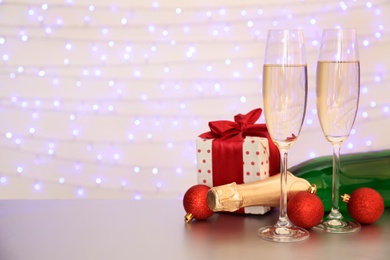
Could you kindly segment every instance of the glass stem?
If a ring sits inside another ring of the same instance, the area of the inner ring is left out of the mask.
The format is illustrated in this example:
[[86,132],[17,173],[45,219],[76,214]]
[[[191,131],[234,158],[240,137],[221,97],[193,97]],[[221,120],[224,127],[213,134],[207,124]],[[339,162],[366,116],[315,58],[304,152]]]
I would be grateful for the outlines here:
[[288,149],[282,148],[280,149],[281,161],[281,170],[280,179],[281,177],[280,184],[281,191],[280,198],[280,206],[279,219],[276,225],[282,227],[286,227],[291,225],[287,215],[287,167]]
[[339,192],[340,178],[340,157],[341,143],[334,143],[332,144],[333,150],[333,160],[332,187],[332,208],[330,213],[328,217],[332,219],[340,219],[343,217],[342,216],[339,210],[339,204],[340,196]]

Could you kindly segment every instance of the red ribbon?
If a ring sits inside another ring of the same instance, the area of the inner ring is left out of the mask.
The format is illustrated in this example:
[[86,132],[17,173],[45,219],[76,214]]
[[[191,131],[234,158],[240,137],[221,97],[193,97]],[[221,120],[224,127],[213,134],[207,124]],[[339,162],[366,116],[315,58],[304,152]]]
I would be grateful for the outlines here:
[[254,136],[266,138],[268,139],[270,156],[269,161],[270,176],[279,173],[280,169],[280,155],[279,150],[273,142],[269,134],[265,124],[255,124],[262,112],[262,109],[257,108],[244,115],[239,114],[234,117],[234,122],[225,120],[215,121],[209,122],[209,127],[211,131],[202,134],[198,137],[209,139],[214,139],[212,143],[212,160],[213,182],[213,186],[218,186],[234,182],[239,184],[243,183],[243,155],[242,144],[246,136]]

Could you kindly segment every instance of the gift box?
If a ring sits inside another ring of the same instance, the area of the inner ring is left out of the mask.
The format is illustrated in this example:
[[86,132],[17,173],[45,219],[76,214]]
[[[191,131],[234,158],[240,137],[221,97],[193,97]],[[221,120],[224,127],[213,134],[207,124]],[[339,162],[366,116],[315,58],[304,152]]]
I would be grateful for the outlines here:
[[[203,184],[212,187],[228,184],[234,182],[239,184],[257,181],[267,178],[272,175],[279,173],[280,169],[280,157],[279,150],[271,140],[265,124],[255,124],[261,114],[262,110],[258,108],[245,115],[239,114],[234,117],[234,122],[223,120],[209,122],[210,131],[199,135],[200,139],[196,139],[197,155],[197,165],[198,171],[197,176],[198,184]],[[248,207],[238,210],[237,213],[254,214],[263,214],[269,211],[269,207],[256,206],[252,207]]]

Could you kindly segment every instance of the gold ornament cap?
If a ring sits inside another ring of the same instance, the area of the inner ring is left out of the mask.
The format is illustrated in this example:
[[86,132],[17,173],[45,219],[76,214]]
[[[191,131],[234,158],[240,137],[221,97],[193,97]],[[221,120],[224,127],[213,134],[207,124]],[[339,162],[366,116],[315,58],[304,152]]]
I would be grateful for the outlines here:
[[192,213],[186,213],[186,215],[184,217],[184,221],[187,223],[191,222],[193,219],[194,218]]
[[309,189],[308,192],[314,194],[316,194],[317,190],[317,186],[314,184],[312,184]]
[[348,203],[350,199],[350,195],[346,194],[345,194],[341,196],[343,202]]

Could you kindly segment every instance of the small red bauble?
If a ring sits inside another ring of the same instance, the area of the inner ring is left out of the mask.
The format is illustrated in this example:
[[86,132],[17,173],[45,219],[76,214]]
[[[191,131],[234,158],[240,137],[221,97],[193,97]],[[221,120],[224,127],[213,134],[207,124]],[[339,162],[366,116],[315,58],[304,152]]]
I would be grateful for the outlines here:
[[292,223],[297,226],[309,229],[319,224],[324,216],[324,206],[321,200],[317,195],[307,192],[301,192],[297,193],[290,198],[287,205],[287,212],[288,216]]
[[198,184],[193,186],[188,189],[184,195],[183,200],[183,205],[186,212],[185,218],[185,222],[190,222],[194,218],[198,220],[203,220],[208,218],[212,216],[214,212],[209,208],[207,201],[207,193],[211,187],[202,184]]
[[382,215],[384,211],[384,201],[382,197],[376,190],[369,188],[364,187],[357,189],[351,193],[348,201],[347,208],[348,212],[353,219],[362,224],[370,224],[378,220]]

